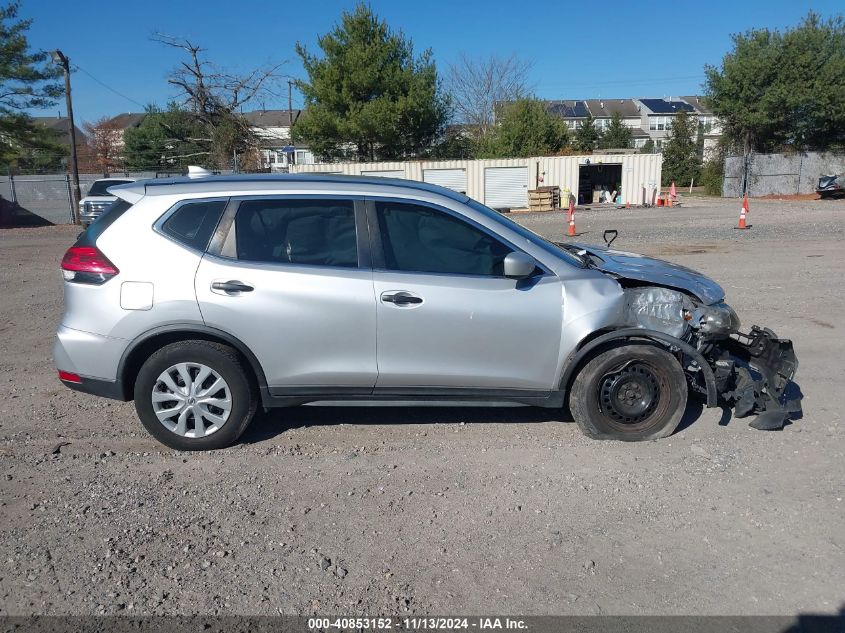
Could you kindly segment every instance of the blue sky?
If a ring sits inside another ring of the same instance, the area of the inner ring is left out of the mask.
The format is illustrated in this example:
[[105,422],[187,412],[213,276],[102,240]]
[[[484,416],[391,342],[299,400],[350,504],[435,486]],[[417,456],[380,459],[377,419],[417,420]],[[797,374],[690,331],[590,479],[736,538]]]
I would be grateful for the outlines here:
[[[488,0],[372,1],[372,8],[393,27],[411,37],[417,49],[431,48],[441,70],[463,53],[473,57],[515,54],[534,63],[530,79],[539,98],[605,98],[699,94],[705,63],[718,64],[730,47],[730,34],[755,27],[782,28],[797,23],[811,8],[826,17],[843,10],[842,0],[746,0],[668,3],[648,1],[569,2],[550,0],[541,3]],[[29,34],[32,47],[47,50],[59,48],[80,68],[72,76],[76,120],[90,122],[104,115],[141,111],[145,103],[165,104],[173,94],[164,77],[180,61],[179,53],[149,39],[156,31],[190,38],[207,48],[210,60],[236,72],[269,62],[288,61],[281,71],[298,78],[303,72],[293,46],[298,39],[316,51],[316,37],[332,29],[343,9],[351,9],[355,3],[332,0],[275,2],[244,0],[222,2],[214,0],[145,0],[138,2],[22,0],[21,15],[35,19]],[[287,108],[286,91],[283,98],[264,102],[266,108]],[[64,102],[52,109],[32,114],[51,115],[64,111]],[[302,103],[294,93],[294,108]]]

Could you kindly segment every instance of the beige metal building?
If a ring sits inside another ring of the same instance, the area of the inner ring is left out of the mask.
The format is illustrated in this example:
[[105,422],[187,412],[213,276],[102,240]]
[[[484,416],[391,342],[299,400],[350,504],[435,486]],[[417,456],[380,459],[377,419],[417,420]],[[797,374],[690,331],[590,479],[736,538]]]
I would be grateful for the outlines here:
[[575,194],[578,204],[592,204],[603,186],[609,191],[621,191],[621,202],[642,203],[644,188],[649,199],[660,183],[662,157],[658,154],[626,154],[477,160],[423,161],[294,165],[290,171],[298,173],[312,172],[404,178],[437,184],[462,192],[492,208],[503,209],[527,208],[528,190],[540,186],[560,186],[564,201],[566,189]]

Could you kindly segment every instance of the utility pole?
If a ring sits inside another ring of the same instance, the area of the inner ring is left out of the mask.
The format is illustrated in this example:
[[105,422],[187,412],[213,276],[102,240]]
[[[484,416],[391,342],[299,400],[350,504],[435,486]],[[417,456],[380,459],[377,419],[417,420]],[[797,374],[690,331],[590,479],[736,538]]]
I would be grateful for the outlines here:
[[294,122],[292,116],[293,109],[292,108],[292,80],[287,80],[288,88],[288,104],[289,122],[291,133],[291,140],[292,138],[292,127]]
[[81,198],[79,181],[78,164],[75,130],[72,105],[69,60],[60,50],[53,50],[51,54],[53,61],[62,67],[64,74],[66,102],[67,115],[69,124],[71,175],[72,208],[71,215],[75,224],[80,224],[79,209],[79,202]]

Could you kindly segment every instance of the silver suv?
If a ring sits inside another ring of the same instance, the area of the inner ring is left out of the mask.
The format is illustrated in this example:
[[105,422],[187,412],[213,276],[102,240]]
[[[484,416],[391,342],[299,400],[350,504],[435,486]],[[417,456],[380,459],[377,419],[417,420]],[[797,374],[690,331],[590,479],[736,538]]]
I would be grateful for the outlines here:
[[788,414],[782,395],[797,366],[791,343],[757,327],[742,335],[735,312],[723,302],[723,289],[701,274],[674,264],[600,247],[550,242],[462,194],[428,184],[403,180],[327,175],[278,175],[183,178],[145,181],[109,188],[120,199],[83,234],[62,260],[66,305],[53,352],[61,381],[72,389],[135,403],[140,420],[152,435],[171,448],[194,450],[220,448],[237,441],[257,409],[324,401],[368,401],[505,403],[568,408],[581,429],[590,437],[645,441],[670,435],[680,422],[690,393],[702,394],[708,406],[732,402],[739,413],[762,412],[754,424],[761,428],[780,428]]

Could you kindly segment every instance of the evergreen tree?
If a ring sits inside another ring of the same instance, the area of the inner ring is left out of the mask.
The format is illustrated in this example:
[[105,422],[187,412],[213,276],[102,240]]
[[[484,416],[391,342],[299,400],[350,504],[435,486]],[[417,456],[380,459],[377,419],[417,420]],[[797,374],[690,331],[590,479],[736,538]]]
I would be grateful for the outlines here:
[[753,151],[775,151],[785,147],[796,149],[822,149],[845,147],[845,19],[840,15],[825,21],[811,11],[798,26],[784,31],[757,29],[733,36],[733,50],[723,57],[721,67],[707,66],[705,88],[710,108],[719,118],[725,136],[735,148],[740,148],[746,153]]
[[697,123],[694,117],[682,110],[673,117],[672,127],[668,138],[663,147],[663,184],[674,182],[679,186],[688,186],[693,178],[698,178],[701,165],[701,157],[699,156],[696,138]]
[[575,149],[580,152],[587,152],[591,153],[596,147],[601,137],[601,134],[595,125],[593,117],[589,113],[587,117],[576,130],[572,144]]
[[508,105],[503,111],[496,125],[487,136],[481,139],[478,151],[479,157],[493,158],[498,157],[525,157],[551,155],[559,152],[567,146],[569,138],[567,128],[562,120],[548,112],[543,102],[535,99],[522,99]]
[[411,42],[401,32],[395,33],[362,2],[351,13],[343,11],[340,24],[330,33],[319,38],[321,58],[311,54],[299,42],[296,48],[309,79],[297,83],[305,98],[304,112],[293,128],[294,139],[307,143],[316,154],[328,158],[350,157],[359,160],[380,160],[412,157],[429,148],[442,133],[449,115],[448,101],[441,92],[435,65],[429,49],[416,57]]
[[53,168],[66,150],[59,145],[57,133],[35,123],[24,110],[51,107],[64,92],[57,80],[61,72],[59,68],[50,65],[49,54],[43,51],[31,51],[27,38],[27,33],[32,21],[18,19],[19,2],[12,2],[4,7],[0,7],[0,165],[15,166],[48,165]]
[[632,147],[633,139],[633,134],[631,129],[625,125],[621,114],[616,112],[612,114],[609,125],[601,136],[599,143],[599,147],[605,149],[619,149]]
[[124,135],[125,144],[123,150],[126,168],[131,171],[183,170],[189,165],[198,165],[213,168],[214,164],[212,138],[208,135],[208,130],[193,114],[180,109],[176,104],[170,104],[166,110],[161,110],[151,105],[147,110],[147,115],[138,127],[127,129]]

